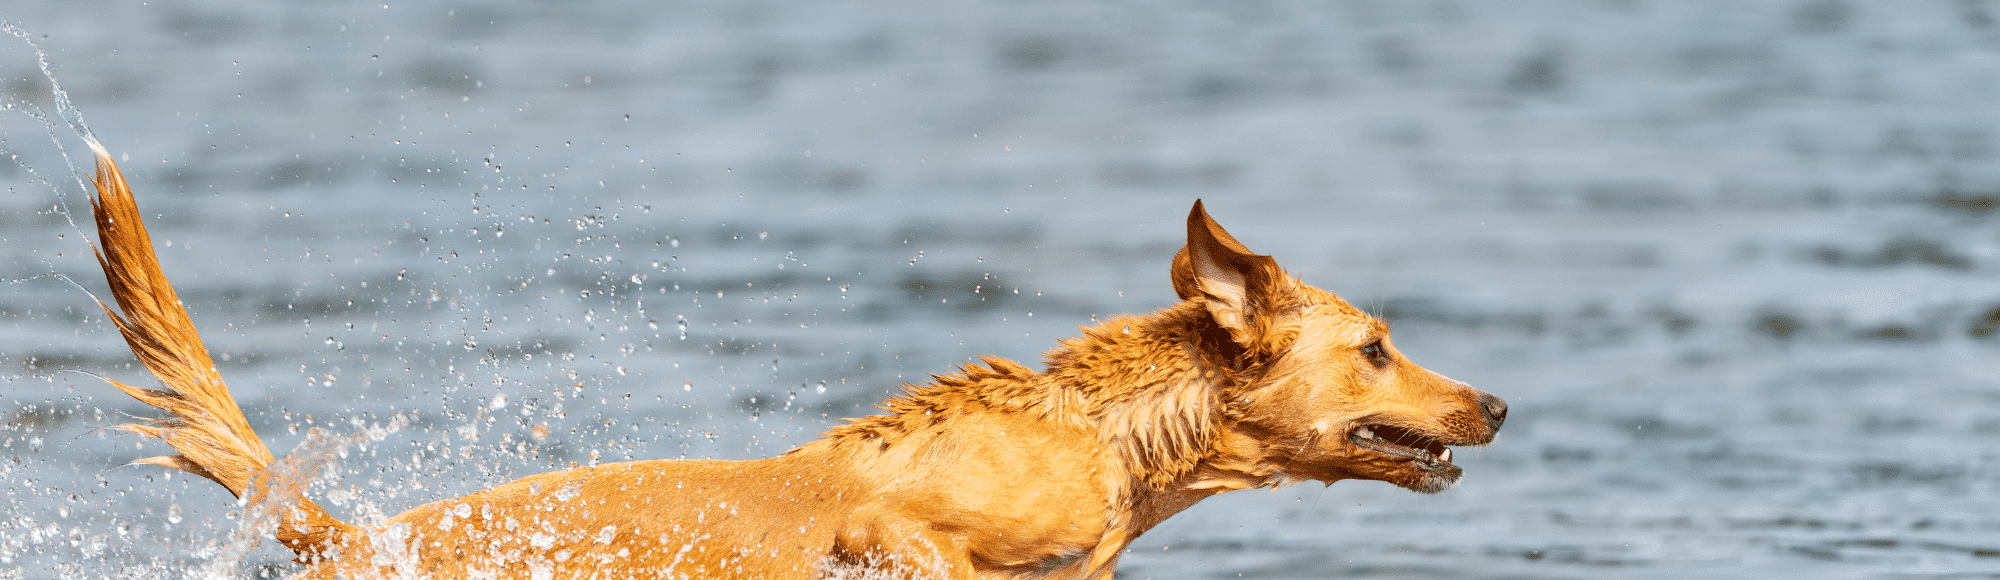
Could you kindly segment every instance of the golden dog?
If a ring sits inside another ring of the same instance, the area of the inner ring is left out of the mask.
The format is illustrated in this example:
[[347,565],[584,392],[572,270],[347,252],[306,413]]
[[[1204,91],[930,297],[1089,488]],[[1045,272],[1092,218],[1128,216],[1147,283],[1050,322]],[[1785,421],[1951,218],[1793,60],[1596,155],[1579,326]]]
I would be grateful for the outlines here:
[[93,142],[97,160],[95,211],[101,246],[98,255],[124,316],[105,308],[135,353],[170,391],[114,386],[171,416],[121,427],[163,440],[181,454],[140,461],[186,470],[275,509],[276,539],[299,554],[306,578],[624,578],[767,579],[852,577],[1109,579],[1122,549],[1152,527],[1214,493],[1315,480],[1374,479],[1422,492],[1442,491],[1461,477],[1448,446],[1490,443],[1506,415],[1505,402],[1407,361],[1392,345],[1386,325],[1330,293],[1298,282],[1267,256],[1252,254],[1194,204],[1185,247],[1172,259],[1171,280],[1182,302],[1151,314],[1113,318],[1050,350],[1045,371],[990,356],[890,399],[883,414],[852,420],[781,456],[749,461],[655,460],[591,466],[535,475],[462,497],[423,505],[368,528],[341,523],[303,496],[301,478],[278,469],[227,391],[158,263],[127,184],[108,154]]

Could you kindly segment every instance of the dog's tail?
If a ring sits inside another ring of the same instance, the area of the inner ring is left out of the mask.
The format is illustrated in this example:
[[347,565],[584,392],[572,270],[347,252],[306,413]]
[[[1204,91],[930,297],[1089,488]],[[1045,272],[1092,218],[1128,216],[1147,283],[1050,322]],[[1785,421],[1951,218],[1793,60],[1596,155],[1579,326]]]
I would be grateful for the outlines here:
[[121,425],[117,428],[163,440],[180,455],[156,456],[136,461],[183,470],[217,482],[237,496],[283,493],[293,497],[262,497],[260,501],[276,501],[281,522],[274,536],[305,559],[318,557],[353,533],[353,527],[335,520],[319,506],[299,496],[300,482],[276,482],[260,477],[275,457],[258,438],[226,387],[188,315],[161,268],[136,203],[118,167],[101,145],[91,140],[97,166],[94,183],[97,195],[91,202],[101,245],[94,249],[122,315],[98,300],[137,357],[169,390],[144,389],[107,379],[112,385],[140,401],[169,413],[168,417]]

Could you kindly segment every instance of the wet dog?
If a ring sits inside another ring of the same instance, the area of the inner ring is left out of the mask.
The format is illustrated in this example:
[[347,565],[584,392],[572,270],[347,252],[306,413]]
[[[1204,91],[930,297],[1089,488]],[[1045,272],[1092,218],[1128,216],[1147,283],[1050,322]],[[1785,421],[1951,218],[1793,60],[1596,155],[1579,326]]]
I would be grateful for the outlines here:
[[793,578],[1111,578],[1121,550],[1153,526],[1215,493],[1305,481],[1381,480],[1421,492],[1441,492],[1461,477],[1449,447],[1490,443],[1508,413],[1503,400],[1422,368],[1397,352],[1385,324],[1328,292],[1306,285],[1237,241],[1195,204],[1187,223],[1187,243],[1170,263],[1171,280],[1181,302],[1151,314],[1111,318],[1050,350],[1043,371],[992,356],[908,389],[881,407],[886,413],[852,420],[781,456],[748,461],[660,460],[607,464],[534,475],[466,496],[429,503],[365,528],[340,522],[303,495],[301,477],[279,468],[232,399],[156,259],[129,188],[108,154],[93,141],[98,164],[93,205],[101,245],[98,255],[123,316],[105,307],[134,353],[170,390],[114,386],[169,415],[123,428],[163,440],[180,454],[140,460],[208,477],[270,512],[276,539],[299,554],[306,578],[627,578],[770,579]]

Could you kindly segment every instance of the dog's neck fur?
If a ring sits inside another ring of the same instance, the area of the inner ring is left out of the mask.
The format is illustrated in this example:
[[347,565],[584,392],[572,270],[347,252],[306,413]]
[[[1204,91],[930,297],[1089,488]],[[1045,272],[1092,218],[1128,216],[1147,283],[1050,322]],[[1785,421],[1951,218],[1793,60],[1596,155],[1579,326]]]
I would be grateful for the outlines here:
[[1107,524],[1107,542],[1121,548],[1140,533],[1206,497],[1226,491],[1294,483],[1271,459],[1274,452],[1265,442],[1241,432],[1227,410],[1231,396],[1257,384],[1268,363],[1233,341],[1198,301],[1185,301],[1149,315],[1116,317],[1087,329],[1046,354],[1047,370],[1041,374],[1009,360],[990,356],[922,385],[905,385],[906,392],[880,406],[887,414],[858,418],[832,429],[823,441],[838,446],[866,441],[887,447],[918,431],[951,419],[952,415],[986,409],[1026,414],[1051,423],[1097,432],[1108,459],[1132,476],[1104,490],[1112,514]]
[[1081,398],[1082,423],[1093,426],[1108,450],[1135,476],[1136,488],[1154,492],[1178,488],[1227,490],[1266,485],[1280,475],[1260,461],[1264,454],[1257,442],[1238,433],[1227,409],[1232,396],[1258,383],[1268,363],[1235,343],[1198,302],[1187,301],[1149,315],[1119,317],[1085,330],[1081,337],[1066,339],[1047,355],[1048,369],[1045,375],[1051,401],[1065,396]]

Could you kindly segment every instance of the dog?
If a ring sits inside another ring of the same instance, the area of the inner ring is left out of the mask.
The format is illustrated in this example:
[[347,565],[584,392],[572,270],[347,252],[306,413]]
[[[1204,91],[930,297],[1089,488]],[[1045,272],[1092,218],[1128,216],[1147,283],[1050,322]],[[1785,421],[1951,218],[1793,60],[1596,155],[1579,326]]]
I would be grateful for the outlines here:
[[1387,325],[1329,292],[1301,283],[1266,256],[1254,254],[1211,219],[1197,199],[1187,221],[1187,240],[1168,270],[1180,302],[1150,314],[1115,317],[1059,342],[1041,370],[989,356],[889,398],[879,415],[847,420],[817,439],[776,457],[753,460],[648,460],[580,467],[535,475],[461,497],[428,503],[366,528],[341,522],[304,495],[303,477],[277,467],[228,391],[158,262],[128,184],[105,149],[93,141],[97,255],[120,311],[100,303],[138,358],[169,390],[144,389],[107,379],[113,386],[168,415],[119,427],[163,440],[179,454],[138,460],[204,476],[269,513],[269,533],[300,556],[302,578],[576,578],[811,579],[815,578],[1110,579],[1124,547],[1167,518],[1216,493],[1308,481],[1379,480],[1428,494],[1445,490],[1461,478],[1450,447],[1491,443],[1507,414],[1505,401],[1411,363],[1393,346]]

